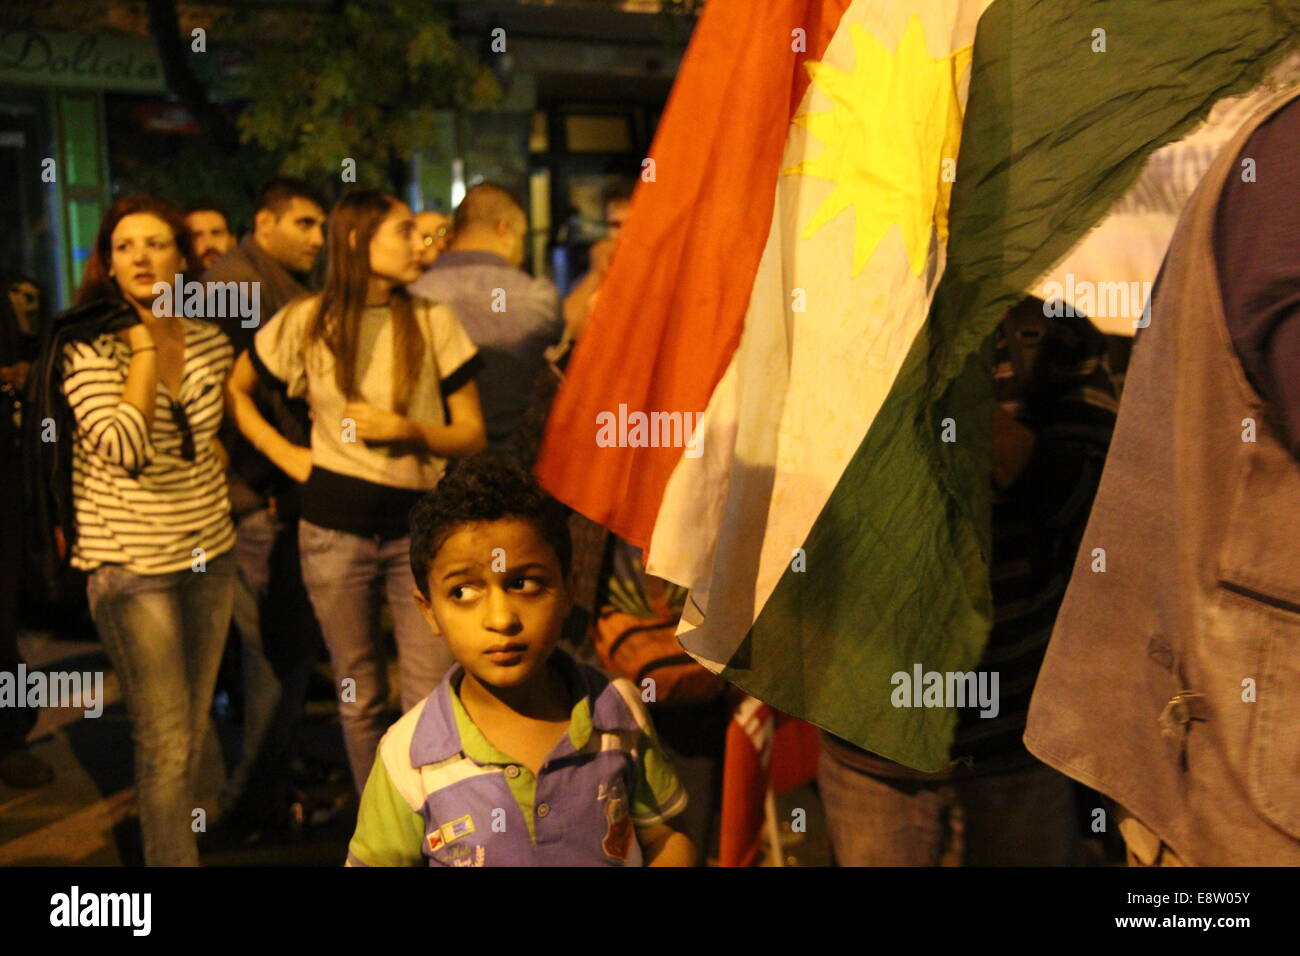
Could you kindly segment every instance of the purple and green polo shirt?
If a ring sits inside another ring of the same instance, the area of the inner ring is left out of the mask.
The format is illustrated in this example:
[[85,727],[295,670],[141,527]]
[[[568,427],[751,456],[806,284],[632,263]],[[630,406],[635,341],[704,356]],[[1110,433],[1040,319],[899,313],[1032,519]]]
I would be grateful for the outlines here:
[[656,737],[651,720],[633,684],[623,679],[612,681],[557,649],[551,656],[575,698],[568,729],[536,774],[488,741],[469,716],[457,695],[464,670],[456,664],[430,696],[406,713],[384,736],[364,792],[346,863],[355,866],[641,866],[643,856],[634,830],[665,822],[685,810],[687,796]]

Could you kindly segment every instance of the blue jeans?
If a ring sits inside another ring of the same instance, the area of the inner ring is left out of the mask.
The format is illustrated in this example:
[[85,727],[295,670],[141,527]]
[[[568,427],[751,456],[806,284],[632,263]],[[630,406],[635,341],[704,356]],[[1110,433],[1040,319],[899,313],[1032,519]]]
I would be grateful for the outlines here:
[[[340,692],[340,721],[356,791],[361,792],[370,773],[379,741],[387,726],[385,715],[388,693],[387,662],[376,619],[380,584],[384,586],[392,616],[398,653],[402,708],[405,712],[431,693],[454,661],[445,641],[429,629],[414,600],[415,581],[409,565],[409,537],[388,540],[327,529],[300,519],[299,535],[304,581],[330,654],[336,690]],[[342,693],[345,679],[354,681],[353,693]]]
[[1030,866],[1076,865],[1082,862],[1072,782],[1045,764],[1009,773],[960,778],[945,782],[889,780],[864,773],[839,761],[823,747],[819,758],[818,785],[838,866]]
[[[302,579],[296,504],[288,494],[278,499],[282,517],[272,518],[268,511],[254,513],[239,522],[236,552],[241,576],[257,599],[254,607],[245,606],[245,623],[240,622],[240,599],[236,596],[236,625],[257,634],[256,642],[244,641],[245,696],[261,693],[265,697],[256,708],[246,700],[245,755],[225,794],[231,818],[252,826],[283,824],[293,788],[291,768],[296,732],[303,714],[307,688],[322,640],[316,617]],[[265,709],[270,701],[279,701],[272,711]],[[270,668],[270,679],[265,678],[264,666]],[[286,508],[293,517],[283,518]]]
[[197,865],[193,783],[202,749],[212,696],[231,616],[236,560],[230,552],[207,561],[203,571],[186,570],[154,575],[137,574],[119,565],[104,565],[90,573],[86,590],[92,616],[106,652],[118,675],[134,741],[136,786],[146,865]]
[[[240,761],[229,776],[221,794],[221,813],[227,812],[243,793],[251,770],[281,697],[280,682],[267,658],[260,621],[260,606],[268,588],[270,576],[270,555],[276,538],[283,530],[283,524],[273,517],[267,507],[245,514],[236,524],[236,543],[234,552],[237,568],[233,593],[233,620],[240,639],[241,669],[244,697],[243,737]],[[214,739],[205,749],[204,760],[221,752],[213,722],[208,719],[205,732]]]

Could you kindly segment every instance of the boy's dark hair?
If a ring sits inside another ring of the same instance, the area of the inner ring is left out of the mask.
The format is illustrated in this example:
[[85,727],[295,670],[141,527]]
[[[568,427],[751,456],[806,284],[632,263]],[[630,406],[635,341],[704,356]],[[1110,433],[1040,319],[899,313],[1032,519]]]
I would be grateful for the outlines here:
[[264,209],[271,211],[277,218],[282,215],[287,204],[294,198],[302,198],[317,204],[324,211],[329,209],[329,204],[317,189],[304,180],[292,177],[279,176],[270,180],[260,188],[254,200],[253,209],[255,213]]
[[410,564],[417,586],[424,597],[429,598],[428,580],[429,568],[445,540],[464,525],[513,517],[529,522],[556,553],[562,573],[567,577],[571,560],[571,545],[566,508],[543,491],[532,474],[510,455],[489,451],[452,463],[436,488],[421,499],[410,512]]

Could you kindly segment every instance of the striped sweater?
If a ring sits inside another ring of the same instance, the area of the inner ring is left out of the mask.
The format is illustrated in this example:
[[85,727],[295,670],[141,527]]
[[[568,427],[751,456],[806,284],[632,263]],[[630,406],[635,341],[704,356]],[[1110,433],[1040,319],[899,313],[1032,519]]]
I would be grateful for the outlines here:
[[[131,356],[131,349],[113,334],[102,334],[90,342],[72,342],[64,347],[61,366],[63,389],[76,422],[72,480],[78,533],[71,558],[72,566],[89,571],[104,564],[118,564],[140,574],[160,574],[190,568],[199,555],[208,561],[232,549],[234,541],[224,470],[213,445],[222,418],[225,380],[233,362],[233,350],[225,333],[211,323],[183,318],[186,349],[177,413],[169,390],[160,382],[156,386],[155,415],[151,430],[139,409],[122,399]],[[186,459],[191,439],[193,460]]]

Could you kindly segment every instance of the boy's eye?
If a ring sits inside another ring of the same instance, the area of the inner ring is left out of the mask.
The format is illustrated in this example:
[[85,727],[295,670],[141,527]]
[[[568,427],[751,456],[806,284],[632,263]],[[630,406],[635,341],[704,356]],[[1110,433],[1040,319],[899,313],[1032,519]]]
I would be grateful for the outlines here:
[[531,595],[539,593],[542,588],[542,584],[537,578],[531,577],[522,577],[514,579],[510,582],[511,589],[516,590],[525,595]]
[[471,585],[459,585],[451,589],[450,596],[453,600],[460,601],[466,601],[474,599],[479,593],[479,589]]

